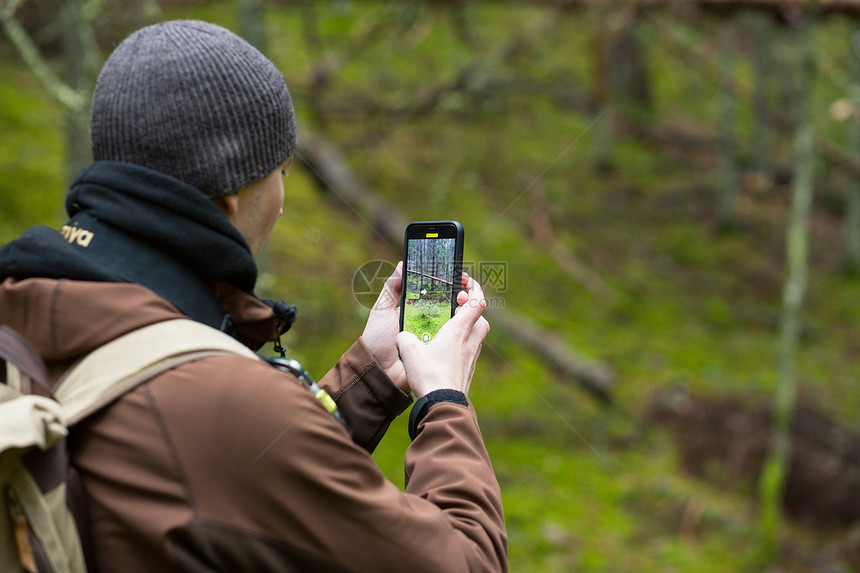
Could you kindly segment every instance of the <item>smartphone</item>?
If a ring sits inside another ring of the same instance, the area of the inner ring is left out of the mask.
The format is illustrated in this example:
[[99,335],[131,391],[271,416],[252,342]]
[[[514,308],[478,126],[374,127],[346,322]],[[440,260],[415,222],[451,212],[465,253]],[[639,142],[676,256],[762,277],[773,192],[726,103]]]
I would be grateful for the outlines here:
[[405,230],[400,315],[400,329],[412,332],[425,343],[429,343],[444,323],[454,315],[457,295],[462,288],[461,280],[464,236],[463,226],[458,221],[424,221],[410,223]]

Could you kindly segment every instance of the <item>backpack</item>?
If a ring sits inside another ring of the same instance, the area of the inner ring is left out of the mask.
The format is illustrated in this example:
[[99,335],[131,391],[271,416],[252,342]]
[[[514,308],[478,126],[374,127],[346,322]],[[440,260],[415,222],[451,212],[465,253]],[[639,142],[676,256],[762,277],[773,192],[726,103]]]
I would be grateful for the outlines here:
[[86,569],[83,546],[76,521],[67,502],[69,466],[64,439],[72,426],[158,374],[187,362],[215,354],[235,353],[258,359],[257,355],[233,338],[208,326],[186,319],[177,319],[158,323],[133,331],[95,350],[68,371],[57,385],[51,399],[33,392],[38,386],[44,394],[51,395],[45,363],[29,343],[7,326],[0,327],[0,365],[5,365],[5,372],[0,366],[0,570],[4,573],[84,573]]

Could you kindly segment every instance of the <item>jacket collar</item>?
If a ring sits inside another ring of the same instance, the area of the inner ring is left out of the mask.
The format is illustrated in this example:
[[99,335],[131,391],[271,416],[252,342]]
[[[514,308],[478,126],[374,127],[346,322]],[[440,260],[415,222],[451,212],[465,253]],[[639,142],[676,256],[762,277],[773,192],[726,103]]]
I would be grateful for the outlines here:
[[258,270],[244,239],[204,193],[175,179],[142,167],[118,162],[96,162],[75,179],[67,196],[66,207],[71,219],[60,232],[47,227],[34,227],[0,250],[0,277],[70,279],[88,281],[134,283],[145,286],[194,319],[230,333],[252,347],[271,341],[290,327],[296,313],[274,312],[271,305],[259,300],[252,292]]

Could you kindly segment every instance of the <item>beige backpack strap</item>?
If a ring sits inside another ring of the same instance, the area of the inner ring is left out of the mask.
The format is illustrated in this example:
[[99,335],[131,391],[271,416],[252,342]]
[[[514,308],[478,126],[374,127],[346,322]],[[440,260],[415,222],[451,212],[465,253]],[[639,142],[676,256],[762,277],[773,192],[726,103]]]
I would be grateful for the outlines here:
[[55,392],[55,397],[64,407],[68,425],[72,425],[118,398],[138,385],[163,372],[187,362],[211,355],[229,353],[243,355],[256,360],[260,359],[255,353],[228,335],[215,329],[188,319],[176,319],[150,325],[131,332],[100,347],[87,356],[62,379]]

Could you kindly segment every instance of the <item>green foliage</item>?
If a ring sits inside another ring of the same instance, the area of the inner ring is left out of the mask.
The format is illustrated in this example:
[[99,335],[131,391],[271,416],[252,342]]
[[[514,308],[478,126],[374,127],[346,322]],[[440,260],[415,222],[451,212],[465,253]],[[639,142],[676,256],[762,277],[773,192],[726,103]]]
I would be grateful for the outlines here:
[[407,301],[408,307],[404,319],[404,329],[414,333],[421,338],[423,333],[435,334],[450,317],[450,305],[446,302],[436,302],[424,299],[423,300]]
[[0,84],[0,172],[0,244],[6,243],[34,224],[49,224],[56,227],[64,221],[62,203],[64,193],[62,151],[63,122],[62,115],[32,76],[4,60],[0,60],[0,74],[5,79]]
[[[486,339],[471,392],[504,495],[512,572],[606,571],[746,571],[758,568],[756,520],[748,493],[727,491],[689,478],[680,469],[670,434],[657,430],[636,434],[653,391],[681,382],[698,391],[768,396],[775,386],[778,357],[778,314],[784,277],[786,187],[739,191],[736,228],[722,233],[714,223],[719,175],[713,154],[698,147],[660,146],[622,131],[614,148],[615,172],[593,172],[594,117],[587,107],[571,104],[577,93],[591,93],[595,18],[579,11],[558,13],[530,5],[469,3],[457,25],[449,9],[422,3],[343,2],[265,5],[268,50],[284,73],[296,103],[300,130],[310,125],[340,144],[352,168],[386,199],[414,220],[457,218],[465,225],[467,261],[505,261],[508,271],[504,292],[487,291],[511,309],[556,332],[577,351],[609,362],[618,373],[614,407],[606,410],[495,328]],[[361,332],[367,313],[350,291],[355,269],[368,260],[398,261],[402,255],[331,195],[321,193],[299,160],[291,167],[283,216],[262,259],[261,295],[280,297],[299,306],[299,319],[284,340],[289,352],[319,378]],[[843,276],[838,213],[816,208],[812,219],[811,269],[798,372],[802,394],[850,423],[860,412],[858,279]],[[2,60],[0,91],[0,241],[7,241],[34,223],[62,224],[62,128],[60,115],[26,72]],[[720,127],[713,68],[684,58],[697,51],[717,65],[715,30],[734,21],[685,22],[666,15],[645,18],[638,33],[647,46],[655,108],[649,120],[713,137]],[[846,94],[847,25],[828,19],[815,34],[823,68],[814,92],[816,130],[838,142],[845,127],[828,117],[828,105]],[[536,223],[541,208],[547,212],[553,241],[614,288],[614,296],[597,296],[559,264],[556,252],[538,240],[546,225]],[[403,485],[403,453],[409,445],[404,416],[394,424],[374,455],[388,478]],[[781,557],[780,570],[803,571],[803,555],[835,542],[825,534],[789,530],[784,539],[802,549]],[[235,6],[228,1],[172,8],[167,16],[204,18],[234,28]],[[326,56],[341,62],[322,95],[312,91],[308,72]],[[450,91],[431,109],[414,109],[431,88],[460,77],[468,87]],[[818,173],[818,184],[839,197],[848,178],[833,171]],[[775,162],[790,162],[791,144],[777,137],[771,153]],[[739,135],[749,138],[749,101],[742,100]],[[735,75],[747,87],[755,78],[742,57]],[[349,40],[378,26],[365,43]],[[743,138],[739,155],[746,156],[752,143]],[[519,48],[507,50],[516,35],[524,35]]]

